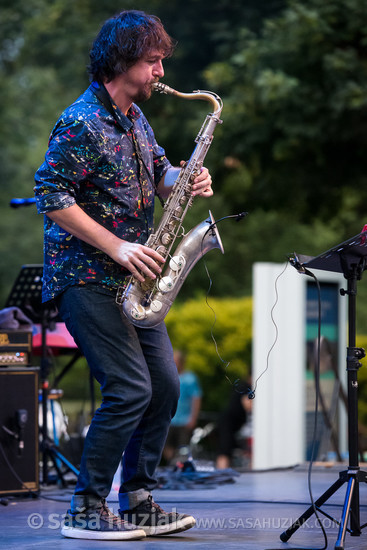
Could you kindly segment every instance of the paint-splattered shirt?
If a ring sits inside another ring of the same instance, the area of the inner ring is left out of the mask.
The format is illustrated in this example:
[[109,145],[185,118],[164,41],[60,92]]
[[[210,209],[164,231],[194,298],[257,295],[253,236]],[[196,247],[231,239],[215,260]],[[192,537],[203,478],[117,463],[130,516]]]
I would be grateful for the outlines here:
[[[158,146],[151,128],[141,110],[134,103],[125,117],[112,101],[115,116],[111,115],[93,92],[91,85],[60,117],[51,134],[45,161],[37,171],[35,177],[36,184],[34,188],[38,212],[43,214],[77,204],[92,218],[122,239],[132,242],[145,243],[153,228],[153,219],[155,187],[170,166],[163,149]],[[104,253],[68,233],[45,215],[44,224],[44,258],[43,301],[48,301],[73,284],[97,283],[106,287],[115,288],[123,283],[128,272]],[[139,163],[133,137],[137,143],[143,162]]]

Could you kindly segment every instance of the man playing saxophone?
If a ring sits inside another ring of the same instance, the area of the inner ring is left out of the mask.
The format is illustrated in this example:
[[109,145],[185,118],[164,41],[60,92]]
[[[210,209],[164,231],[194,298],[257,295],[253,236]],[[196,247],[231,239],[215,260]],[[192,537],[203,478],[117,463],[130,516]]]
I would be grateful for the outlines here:
[[[151,491],[156,483],[155,470],[160,460],[171,419],[175,413],[179,392],[179,382],[171,345],[163,322],[152,328],[137,328],[124,316],[115,301],[117,289],[131,273],[137,280],[154,279],[159,275],[164,258],[156,251],[144,245],[153,230],[154,196],[167,197],[180,170],[171,166],[141,110],[136,104],[149,99],[153,84],[164,76],[162,61],[173,52],[174,45],[158,18],[135,10],[122,12],[104,23],[91,49],[89,70],[92,85],[60,116],[52,132],[45,160],[35,175],[35,193],[38,212],[44,214],[44,258],[43,301],[54,300],[66,325],[86,359],[93,374],[100,384],[103,400],[93,419],[85,441],[80,472],[62,534],[73,538],[130,540],[152,535],[176,533],[193,527],[196,520],[190,515],[164,512],[152,498]],[[123,454],[123,479],[119,494],[119,515],[114,515],[107,507],[106,498]],[[193,181],[192,196],[210,197],[213,193],[208,169],[203,168]]]

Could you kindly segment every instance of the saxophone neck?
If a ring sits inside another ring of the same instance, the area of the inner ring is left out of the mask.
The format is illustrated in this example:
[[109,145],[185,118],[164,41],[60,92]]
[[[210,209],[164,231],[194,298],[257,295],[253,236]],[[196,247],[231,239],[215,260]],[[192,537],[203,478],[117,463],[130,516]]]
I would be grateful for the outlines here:
[[161,93],[170,95],[174,95],[181,98],[189,100],[193,100],[200,99],[205,100],[211,103],[213,110],[213,116],[220,117],[221,112],[223,107],[223,103],[221,99],[218,95],[213,92],[204,90],[196,90],[191,93],[186,93],[180,92],[172,88],[167,85],[160,82],[157,82],[152,85],[153,90],[157,91]]

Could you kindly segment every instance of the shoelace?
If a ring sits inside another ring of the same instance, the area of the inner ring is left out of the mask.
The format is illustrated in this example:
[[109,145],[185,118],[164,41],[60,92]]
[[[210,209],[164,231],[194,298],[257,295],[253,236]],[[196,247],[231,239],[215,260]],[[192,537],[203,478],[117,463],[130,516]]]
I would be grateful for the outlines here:
[[147,498],[149,505],[152,509],[152,510],[156,510],[161,513],[163,514],[167,514],[166,513],[156,502],[154,502],[152,494],[151,496],[150,494]]
[[109,524],[112,520],[112,523],[116,524],[120,524],[124,522],[120,517],[114,514],[113,513],[108,507],[105,499],[103,499],[102,498],[100,507],[97,509],[100,511],[101,517],[106,516],[107,516]]

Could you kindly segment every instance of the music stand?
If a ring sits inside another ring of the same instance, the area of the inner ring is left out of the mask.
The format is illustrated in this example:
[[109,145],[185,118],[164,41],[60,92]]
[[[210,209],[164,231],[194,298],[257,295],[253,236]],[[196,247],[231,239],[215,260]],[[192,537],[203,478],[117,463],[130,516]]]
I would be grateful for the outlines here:
[[[343,550],[346,530],[353,536],[360,536],[362,530],[367,524],[360,526],[359,482],[367,483],[367,473],[361,470],[359,466],[358,423],[358,385],[357,372],[361,365],[360,361],[365,355],[364,348],[356,348],[356,306],[357,284],[367,266],[367,231],[362,231],[361,233],[338,245],[316,257],[296,255],[288,260],[301,273],[312,276],[310,268],[343,273],[347,281],[347,290],[341,290],[341,295],[348,295],[348,336],[347,359],[347,382],[348,440],[349,464],[347,470],[339,473],[339,479],[320,497],[284,532],[280,536],[281,542],[287,542],[297,529],[303,525],[317,510],[327,517],[333,519],[320,508],[343,484],[347,482],[347,489],[341,518],[339,522],[335,520],[339,527],[335,550]],[[346,527],[350,518],[350,528]]]
[[68,470],[78,476],[79,472],[61,453],[53,441],[48,434],[48,406],[49,384],[48,378],[49,372],[49,361],[47,351],[47,332],[54,324],[59,315],[56,306],[51,303],[46,304],[42,304],[42,288],[43,266],[38,264],[23,265],[21,270],[14,284],[6,303],[6,307],[17,307],[22,310],[24,314],[32,320],[32,322],[41,324],[41,359],[40,372],[42,396],[42,431],[41,429],[42,441],[40,447],[42,455],[42,480],[45,485],[49,482],[48,459],[51,459],[57,473],[59,479],[65,488],[67,485],[59,465],[60,461]]

